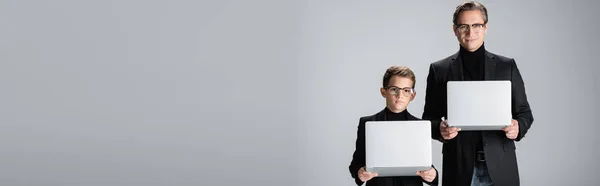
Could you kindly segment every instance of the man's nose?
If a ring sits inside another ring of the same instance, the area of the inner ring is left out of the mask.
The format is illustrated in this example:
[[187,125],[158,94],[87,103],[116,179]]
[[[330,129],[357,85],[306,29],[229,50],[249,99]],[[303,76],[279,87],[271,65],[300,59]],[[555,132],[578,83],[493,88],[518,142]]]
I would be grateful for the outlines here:
[[467,36],[471,36],[472,32],[473,33],[471,29],[472,28],[467,28],[465,32],[466,37]]

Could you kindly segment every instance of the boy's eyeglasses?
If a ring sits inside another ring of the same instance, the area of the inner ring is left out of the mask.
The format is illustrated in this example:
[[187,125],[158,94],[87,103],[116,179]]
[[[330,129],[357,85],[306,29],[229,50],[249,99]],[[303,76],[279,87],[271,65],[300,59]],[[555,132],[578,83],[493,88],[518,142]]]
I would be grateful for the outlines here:
[[400,88],[395,86],[389,86],[384,88],[389,92],[389,94],[397,96],[400,95],[401,92],[402,96],[409,96],[413,94],[414,93],[414,89],[409,87]]

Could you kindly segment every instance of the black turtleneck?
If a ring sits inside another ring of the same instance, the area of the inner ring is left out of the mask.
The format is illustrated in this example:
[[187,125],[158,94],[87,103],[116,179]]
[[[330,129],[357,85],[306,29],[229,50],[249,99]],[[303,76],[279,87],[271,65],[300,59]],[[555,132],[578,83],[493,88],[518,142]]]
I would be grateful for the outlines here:
[[[472,52],[468,51],[464,48],[460,46],[460,51],[459,53],[462,61],[463,73],[463,77],[465,81],[479,81],[484,80],[485,50],[483,43],[482,46],[476,50]],[[476,151],[483,150],[482,139],[482,133],[478,131],[472,131],[474,132],[469,132],[472,136],[472,141]]]
[[462,62],[464,79],[467,81],[476,81],[484,79],[484,74],[485,52],[485,48],[483,43],[482,46],[475,51],[471,52],[460,46],[460,55]]
[[[407,109],[403,110],[402,112],[396,113],[392,112],[388,107],[385,107],[384,118],[385,121],[403,121],[408,120],[408,114]],[[404,181],[401,179],[393,179],[392,181],[393,185],[404,185]]]
[[386,107],[385,110],[385,119],[383,120],[390,121],[401,121],[408,120],[408,113],[406,109],[404,111],[397,113],[392,112],[389,108]]

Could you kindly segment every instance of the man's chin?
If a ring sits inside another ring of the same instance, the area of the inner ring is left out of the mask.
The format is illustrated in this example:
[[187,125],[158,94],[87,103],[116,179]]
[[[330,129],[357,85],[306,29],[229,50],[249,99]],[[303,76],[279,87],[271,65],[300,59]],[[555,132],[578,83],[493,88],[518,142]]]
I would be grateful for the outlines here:
[[466,49],[473,50],[477,49],[480,45],[481,44],[479,44],[475,41],[468,41],[470,42],[466,42],[464,45]]

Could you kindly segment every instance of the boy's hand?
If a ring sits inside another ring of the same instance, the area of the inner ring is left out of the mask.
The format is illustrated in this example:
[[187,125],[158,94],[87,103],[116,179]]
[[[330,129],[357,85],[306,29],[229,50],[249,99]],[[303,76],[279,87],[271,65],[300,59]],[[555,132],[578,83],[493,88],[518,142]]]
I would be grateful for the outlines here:
[[431,168],[427,169],[429,170],[418,171],[417,174],[417,175],[421,176],[421,178],[427,182],[431,182],[435,179],[436,175],[436,173],[435,169]]
[[363,167],[359,169],[358,173],[359,179],[363,182],[365,182],[377,176],[378,174],[374,172],[367,172],[364,167]]
[[460,131],[460,128],[454,127],[448,127],[447,120],[443,120],[440,124],[440,131],[442,136],[445,140],[449,140],[452,139],[458,135],[458,131]]

